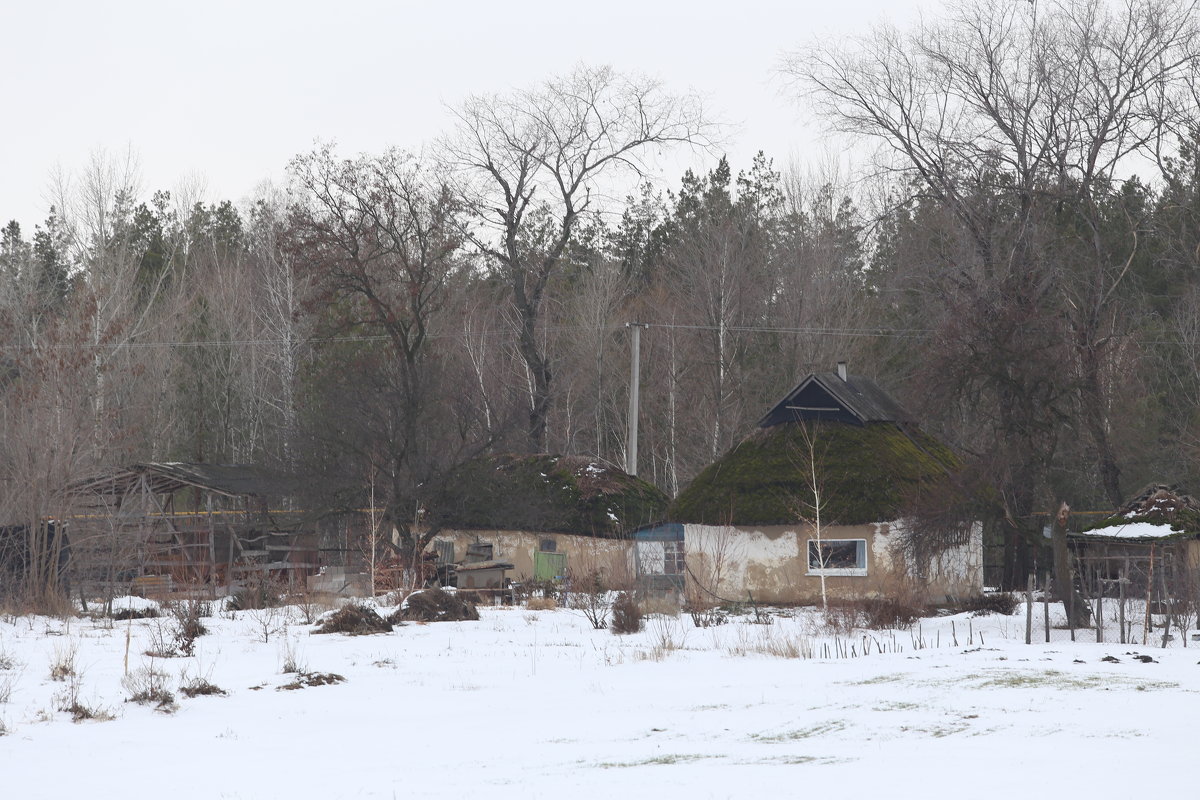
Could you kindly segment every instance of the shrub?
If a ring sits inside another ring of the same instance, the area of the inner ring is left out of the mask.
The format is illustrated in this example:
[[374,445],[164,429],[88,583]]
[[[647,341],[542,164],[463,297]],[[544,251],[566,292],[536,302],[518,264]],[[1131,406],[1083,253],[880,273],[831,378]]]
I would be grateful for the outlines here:
[[570,591],[569,596],[571,606],[581,611],[596,630],[607,628],[610,609],[609,593],[610,587],[602,569],[594,568],[577,574],[572,573],[569,578]]
[[180,692],[189,698],[193,698],[197,696],[227,696],[227,692],[203,678],[194,678],[184,682],[180,688]]
[[924,614],[925,610],[923,606],[900,599],[888,597],[868,598],[861,602],[863,607],[863,615],[866,628],[874,630],[885,629],[909,629]]
[[346,678],[336,673],[303,672],[298,674],[296,679],[290,683],[279,686],[276,690],[296,690],[314,686],[331,685],[345,682]]
[[178,709],[173,693],[166,688],[167,674],[150,665],[131,672],[122,678],[122,685],[130,694],[128,701],[144,705],[153,705],[156,711],[171,713]]
[[197,600],[182,600],[171,603],[166,606],[168,617],[154,617],[147,630],[150,638],[150,647],[145,651],[146,655],[155,658],[189,657],[194,655],[196,639],[208,632],[201,621],[201,617],[212,612],[209,603]]
[[78,643],[73,641],[63,647],[56,647],[50,665],[50,678],[54,681],[65,681],[76,676],[76,658],[78,650]]
[[13,669],[17,667],[19,663],[16,658],[5,650],[0,650],[0,671]]
[[903,599],[892,597],[877,597],[830,602],[825,621],[827,626],[833,630],[847,633],[857,628],[876,630],[885,629],[908,629],[926,612],[924,606]]
[[612,607],[612,616],[611,629],[614,634],[624,634],[640,632],[644,627],[640,610],[633,596],[628,592],[622,592],[617,595]]
[[392,631],[393,626],[391,622],[380,617],[374,609],[363,605],[355,604],[349,604],[326,617],[319,623],[314,633],[319,634],[342,633],[353,635],[365,635]]
[[183,656],[191,656],[194,652],[195,640],[208,632],[200,620],[204,616],[211,615],[211,608],[208,603],[194,599],[176,601],[167,606],[174,622],[174,630],[173,634],[175,647]]
[[246,586],[228,596],[225,603],[225,610],[230,611],[239,611],[279,607],[282,601],[281,594],[269,581],[261,581]]
[[70,704],[59,709],[59,710],[71,713],[72,721],[78,723],[86,720],[105,721],[110,721],[115,719],[115,714],[110,710],[97,706],[88,706],[76,700]]
[[973,616],[983,616],[991,614],[1010,615],[1016,610],[1019,602],[1012,593],[996,592],[962,599],[948,606],[949,613],[969,613]]
[[153,606],[148,606],[141,608],[124,608],[113,611],[110,615],[111,620],[121,621],[138,619],[155,618],[160,617],[160,612],[158,608]]

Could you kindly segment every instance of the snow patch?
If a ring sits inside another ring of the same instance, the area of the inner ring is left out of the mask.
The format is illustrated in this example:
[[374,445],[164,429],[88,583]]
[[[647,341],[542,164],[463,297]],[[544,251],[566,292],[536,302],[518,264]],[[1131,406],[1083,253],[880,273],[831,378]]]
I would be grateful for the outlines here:
[[1131,539],[1150,539],[1165,538],[1177,534],[1168,523],[1159,523],[1137,522],[1118,525],[1113,525],[1081,532],[1073,535],[1080,536]]

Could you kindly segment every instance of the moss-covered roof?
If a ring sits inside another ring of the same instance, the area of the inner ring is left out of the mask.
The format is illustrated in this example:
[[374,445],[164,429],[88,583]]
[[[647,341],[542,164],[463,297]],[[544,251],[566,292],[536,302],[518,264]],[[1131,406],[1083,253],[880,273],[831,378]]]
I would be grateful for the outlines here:
[[668,518],[676,522],[746,525],[789,524],[812,516],[811,470],[807,467],[809,450],[806,431],[811,438],[822,495],[822,523],[852,525],[896,519],[917,492],[944,478],[960,465],[952,452],[937,440],[912,426],[905,429],[889,423],[850,424],[824,421],[783,424],[757,431],[703,471],[668,508]]
[[[1170,486],[1162,484],[1152,484],[1146,487],[1112,514],[1090,524],[1076,535],[1104,538],[1123,539],[1136,538],[1130,534],[1140,524],[1153,525],[1170,528],[1172,537],[1189,538],[1200,536],[1200,501]],[[1152,538],[1166,538],[1162,533]]]
[[640,525],[662,519],[667,505],[667,497],[655,486],[615,468],[590,459],[572,456],[501,454],[475,459],[458,468],[447,480],[438,503],[439,520],[444,527],[464,529],[517,530],[571,533],[610,537],[622,536]]

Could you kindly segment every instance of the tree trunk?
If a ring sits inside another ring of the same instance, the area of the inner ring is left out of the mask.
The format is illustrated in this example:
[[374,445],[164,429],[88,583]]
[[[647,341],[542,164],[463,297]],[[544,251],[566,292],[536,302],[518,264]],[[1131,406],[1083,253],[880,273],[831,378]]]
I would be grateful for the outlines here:
[[1104,409],[1100,373],[1099,357],[1093,348],[1085,348],[1083,354],[1083,381],[1081,401],[1084,422],[1096,451],[1097,467],[1107,499],[1112,507],[1119,507],[1123,501],[1120,485],[1120,473],[1108,434],[1107,414]]
[[1075,590],[1070,562],[1070,554],[1067,542],[1067,525],[1070,509],[1064,501],[1052,522],[1052,536],[1056,593],[1064,603],[1069,623],[1072,628],[1083,628],[1088,626],[1091,617],[1088,602]]

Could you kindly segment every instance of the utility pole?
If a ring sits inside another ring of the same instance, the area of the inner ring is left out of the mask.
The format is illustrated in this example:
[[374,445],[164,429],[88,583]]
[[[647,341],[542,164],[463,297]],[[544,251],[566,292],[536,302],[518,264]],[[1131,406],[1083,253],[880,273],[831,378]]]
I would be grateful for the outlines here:
[[629,407],[627,425],[626,472],[633,476],[637,476],[639,399],[640,389],[640,330],[649,326],[645,323],[633,322],[627,322],[626,327],[631,329],[631,367],[629,397]]

